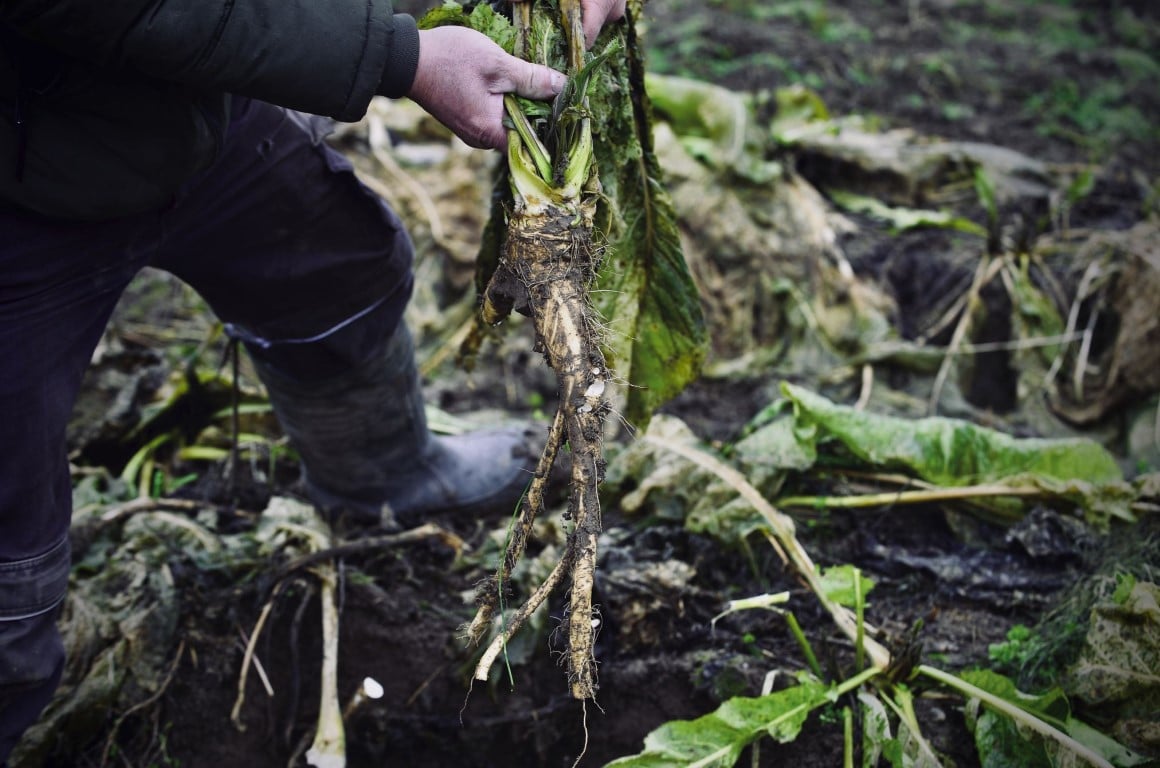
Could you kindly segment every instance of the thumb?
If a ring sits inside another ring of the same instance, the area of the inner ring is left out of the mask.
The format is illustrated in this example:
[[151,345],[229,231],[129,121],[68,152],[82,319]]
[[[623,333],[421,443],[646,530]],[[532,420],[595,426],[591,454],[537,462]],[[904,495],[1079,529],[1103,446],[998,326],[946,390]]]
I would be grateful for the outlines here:
[[552,98],[562,91],[566,82],[566,75],[548,67],[524,61],[515,57],[510,57],[508,75],[509,81],[503,91],[513,91],[520,96],[531,99],[544,100]]

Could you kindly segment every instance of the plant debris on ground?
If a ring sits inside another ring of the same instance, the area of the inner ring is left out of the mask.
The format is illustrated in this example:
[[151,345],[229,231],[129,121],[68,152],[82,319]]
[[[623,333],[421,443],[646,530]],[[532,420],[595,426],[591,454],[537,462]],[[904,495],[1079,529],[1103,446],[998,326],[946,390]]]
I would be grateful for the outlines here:
[[[485,680],[471,683],[479,656],[460,636],[475,612],[475,584],[497,572],[508,542],[510,520],[438,519],[408,535],[320,536],[297,490],[297,464],[252,374],[197,297],[165,275],[147,272],[131,288],[96,355],[69,434],[74,477],[73,578],[63,622],[70,662],[58,697],[16,757],[16,766],[296,766],[338,734],[316,734],[321,700],[336,702],[349,766],[794,765],[945,765],[950,766],[1155,765],[1160,758],[1160,610],[1156,609],[1160,542],[1160,180],[1157,10],[1149,2],[784,2],[649,0],[639,22],[654,129],[650,138],[711,343],[698,377],[677,396],[642,405],[643,392],[608,416],[594,585],[596,697],[586,706],[575,700],[560,667],[568,596],[554,593],[505,644]],[[421,256],[409,320],[416,331],[433,426],[449,432],[500,419],[552,420],[559,387],[519,312],[484,340],[468,369],[456,359],[476,323],[475,261],[492,205],[496,156],[467,150],[410,104],[386,101],[330,138],[407,219]],[[494,630],[551,572],[568,548],[567,500],[548,493],[497,612]],[[636,316],[608,330],[615,340],[642,338]],[[619,271],[612,298],[628,295],[638,276]],[[339,651],[322,671],[325,635]]]

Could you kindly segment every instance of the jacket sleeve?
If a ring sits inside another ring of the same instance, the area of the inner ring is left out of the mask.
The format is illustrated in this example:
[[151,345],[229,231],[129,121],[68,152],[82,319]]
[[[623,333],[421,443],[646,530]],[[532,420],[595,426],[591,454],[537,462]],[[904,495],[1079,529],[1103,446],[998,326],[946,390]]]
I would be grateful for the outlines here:
[[135,70],[154,78],[253,97],[291,108],[348,121],[360,119],[374,95],[405,96],[413,80],[418,59],[419,35],[413,18],[405,14],[395,14],[389,0],[0,0],[0,21],[70,56],[103,66]]

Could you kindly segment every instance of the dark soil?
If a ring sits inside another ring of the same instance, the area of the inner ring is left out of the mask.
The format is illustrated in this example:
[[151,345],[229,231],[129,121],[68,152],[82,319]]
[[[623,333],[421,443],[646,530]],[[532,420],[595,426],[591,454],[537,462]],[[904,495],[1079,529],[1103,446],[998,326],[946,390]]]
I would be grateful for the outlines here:
[[1155,150],[1160,133],[1160,95],[1155,87],[1158,7],[1148,2],[1098,2],[1094,0],[1027,0],[1005,3],[982,0],[826,0],[769,4],[732,0],[699,3],[686,0],[650,0],[646,8],[653,67],[659,71],[692,75],[742,91],[758,92],[795,83],[815,89],[834,113],[878,115],[887,127],[911,127],[926,135],[991,143],[1015,149],[1047,162],[1080,163],[1116,157],[1151,179],[1159,168]]
[[[737,552],[663,522],[625,519],[610,498],[597,590],[605,621],[598,641],[601,695],[586,711],[569,697],[558,655],[563,643],[547,632],[534,636],[528,657],[492,683],[468,686],[471,658],[457,643],[457,630],[474,612],[462,598],[493,564],[465,566],[440,544],[421,544],[347,559],[342,601],[340,691],[348,698],[367,675],[384,684],[384,698],[366,703],[347,720],[350,766],[570,767],[586,747],[582,765],[593,766],[639,751],[646,733],[669,720],[702,716],[731,695],[757,695],[767,671],[804,669],[801,649],[778,614],[747,612],[710,624],[728,599],[788,589],[826,672],[838,679],[851,674],[853,653],[802,587],[769,551]],[[928,134],[996,143],[1054,163],[1104,163],[1101,185],[1085,202],[1087,222],[1133,221],[1155,183],[1160,102],[1156,4],[1148,2],[983,2],[848,0],[760,3],[747,0],[650,0],[645,11],[653,67],[755,92],[798,81],[817,90],[834,114],[861,112]],[[915,632],[925,657],[950,670],[988,663],[987,649],[1017,623],[1035,624],[1068,584],[1095,566],[1088,541],[1075,535],[1057,551],[1029,550],[1015,533],[930,507],[809,516],[800,521],[803,542],[819,564],[855,563],[877,582],[868,616],[889,646],[901,651]],[[281,594],[257,651],[275,693],[271,699],[251,674],[242,732],[230,722],[242,654],[239,630],[249,632],[268,594],[262,582],[239,584],[224,578],[186,585],[181,633],[185,644],[172,681],[155,705],[132,716],[119,729],[124,764],[206,768],[283,766],[308,743],[317,711],[318,609],[307,579]],[[774,396],[774,381],[697,382],[664,410],[680,416],[706,441],[725,444]],[[457,396],[436,380],[431,395],[447,410],[489,407],[528,417],[530,397],[545,381],[538,356],[523,347],[508,355],[501,374],[521,388],[513,399],[503,386],[488,387],[489,368],[476,372],[472,394]],[[762,765],[840,766],[842,722],[827,710],[791,745],[762,744]],[[895,239],[888,252],[878,240],[844,244],[859,269],[882,274],[904,288],[920,256],[946,234],[922,232]],[[956,698],[920,698],[920,715],[930,741],[958,767],[979,765]],[[624,568],[676,559],[692,566],[697,574],[684,594],[641,594],[616,580]],[[257,512],[272,488],[255,482],[241,501],[205,480],[183,492]],[[105,734],[86,750],[63,749],[53,766],[98,765]],[[441,520],[478,549],[494,521]],[[137,287],[138,306],[124,302],[115,327],[131,330],[152,289]],[[999,412],[1012,395],[1001,388],[977,396]],[[122,334],[129,349],[158,348],[160,339]],[[1026,526],[1055,526],[1045,510]],[[116,464],[127,457],[108,453],[87,457]],[[557,596],[549,626],[562,620]],[[290,471],[273,489],[288,492]]]

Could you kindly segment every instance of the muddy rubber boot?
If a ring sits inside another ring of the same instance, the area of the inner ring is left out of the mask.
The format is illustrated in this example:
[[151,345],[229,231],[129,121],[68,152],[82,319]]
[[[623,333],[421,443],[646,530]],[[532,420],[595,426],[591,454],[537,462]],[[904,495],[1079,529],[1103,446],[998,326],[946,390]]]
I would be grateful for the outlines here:
[[437,437],[428,431],[411,336],[402,323],[381,355],[335,378],[319,382],[300,383],[256,360],[257,369],[269,392],[275,412],[302,459],[306,491],[317,506],[339,524],[377,525],[387,529],[419,525],[430,515],[447,512],[479,516],[511,513],[532,477],[534,430],[516,427]]

